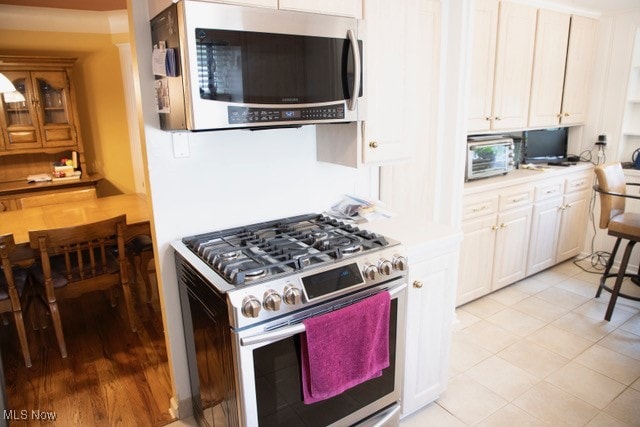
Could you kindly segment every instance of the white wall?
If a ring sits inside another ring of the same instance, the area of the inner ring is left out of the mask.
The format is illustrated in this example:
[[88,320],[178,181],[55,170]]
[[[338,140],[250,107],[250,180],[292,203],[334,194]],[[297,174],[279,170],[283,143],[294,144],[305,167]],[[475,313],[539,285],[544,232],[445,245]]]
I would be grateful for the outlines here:
[[[631,161],[628,148],[623,145],[622,127],[627,95],[627,84],[630,73],[634,39],[637,30],[640,26],[640,8],[622,13],[603,15],[599,20],[598,33],[596,43],[596,56],[592,77],[588,117],[585,125],[582,129],[581,150],[590,150],[600,134],[606,134],[608,143],[605,149],[606,161]],[[593,225],[590,221],[585,241],[584,254],[600,251],[611,251],[614,240],[606,235],[606,230],[600,230],[597,226],[599,219],[599,205],[600,201],[598,196],[593,214],[596,223],[595,240]],[[635,248],[631,263],[637,266],[640,255],[640,248]],[[627,180],[637,182],[640,180],[636,177]],[[634,208],[634,203],[630,203],[631,210],[637,212]],[[621,258],[622,247],[617,260]],[[598,150],[593,150],[594,157]]]
[[153,229],[159,257],[156,262],[159,267],[160,290],[175,398],[187,406],[180,411],[180,418],[189,415],[188,397],[190,393],[175,268],[170,242],[185,236],[234,226],[310,212],[320,212],[328,208],[346,193],[377,197],[378,187],[378,168],[353,169],[316,162],[315,129],[311,125],[300,128],[259,131],[236,130],[188,134],[189,156],[175,159],[173,152],[172,134],[159,130],[157,115],[155,111],[151,65],[151,44],[146,1],[129,1],[129,6],[134,35],[146,142],[146,165],[148,169],[148,188],[153,210]]

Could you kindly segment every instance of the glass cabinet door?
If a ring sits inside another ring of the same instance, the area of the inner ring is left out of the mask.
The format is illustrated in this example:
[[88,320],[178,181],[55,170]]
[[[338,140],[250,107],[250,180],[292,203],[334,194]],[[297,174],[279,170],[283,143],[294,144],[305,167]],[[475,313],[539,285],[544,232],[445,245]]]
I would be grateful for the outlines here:
[[5,150],[41,147],[40,136],[38,129],[38,120],[34,102],[35,98],[31,85],[30,77],[28,72],[14,71],[16,72],[3,72],[4,75],[11,80],[17,91],[2,94],[2,102],[5,130],[4,129]]
[[37,103],[38,113],[41,124],[41,136],[44,147],[51,147],[72,146],[76,144],[74,132],[73,117],[70,111],[69,96],[69,84],[66,73],[62,71],[43,71],[41,72],[32,72],[32,80],[33,86],[37,92],[38,101]]

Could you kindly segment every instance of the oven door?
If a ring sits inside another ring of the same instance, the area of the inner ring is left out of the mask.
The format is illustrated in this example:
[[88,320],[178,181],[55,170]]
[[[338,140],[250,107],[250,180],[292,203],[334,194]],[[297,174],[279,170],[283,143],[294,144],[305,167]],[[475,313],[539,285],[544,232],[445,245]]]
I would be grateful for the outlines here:
[[473,179],[487,177],[506,173],[513,168],[513,144],[509,142],[510,143],[468,144],[467,167],[467,179]]
[[361,42],[357,41],[357,20],[349,18],[200,2],[184,2],[185,34],[189,67],[185,90],[191,98],[191,130],[255,126],[307,124],[311,122],[341,122],[357,120],[356,99],[362,95],[361,74]]
[[384,370],[381,376],[358,385],[334,397],[309,405],[303,403],[301,380],[300,347],[300,334],[305,331],[301,318],[281,327],[275,326],[287,322],[282,319],[244,331],[233,333],[234,349],[240,368],[237,373],[239,409],[242,426],[287,426],[298,425],[313,426],[352,425],[360,423],[373,426],[397,425],[403,371],[406,291],[406,284],[403,279],[375,286],[361,292],[310,309],[308,314],[324,312],[332,306],[336,308],[387,289],[391,295],[390,335],[389,343],[390,366]]

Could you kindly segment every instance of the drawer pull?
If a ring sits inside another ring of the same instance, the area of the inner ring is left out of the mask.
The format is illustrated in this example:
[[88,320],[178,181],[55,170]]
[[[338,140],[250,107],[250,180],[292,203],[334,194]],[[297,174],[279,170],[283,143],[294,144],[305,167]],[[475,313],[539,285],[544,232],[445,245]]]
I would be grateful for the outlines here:
[[548,189],[550,190],[546,190],[545,193],[546,194],[551,194],[557,192],[557,189]]
[[526,196],[525,196],[518,198],[514,198],[512,199],[512,203],[516,203],[524,201],[528,199],[528,197]]
[[487,209],[487,205],[481,205],[483,206],[476,207],[472,209],[473,212],[476,213],[474,212],[479,212],[484,210]]
[[419,289],[423,287],[423,283],[420,281],[417,280],[413,282],[413,287]]

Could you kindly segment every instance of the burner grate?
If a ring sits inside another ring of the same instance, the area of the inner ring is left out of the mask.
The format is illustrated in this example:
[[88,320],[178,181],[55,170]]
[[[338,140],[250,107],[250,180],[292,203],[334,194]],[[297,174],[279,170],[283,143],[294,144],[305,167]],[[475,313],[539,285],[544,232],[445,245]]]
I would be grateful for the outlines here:
[[333,262],[338,259],[387,246],[388,242],[383,237],[323,215],[310,214],[208,233],[182,239],[186,246],[229,283],[238,286],[286,274],[299,270]]

